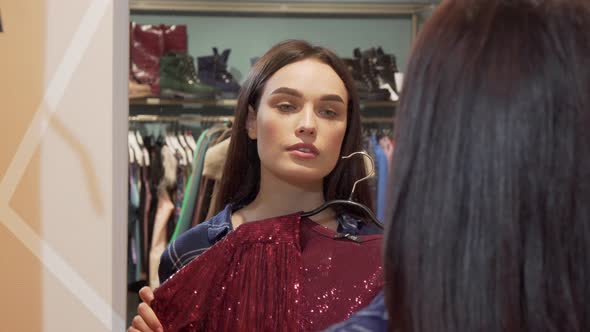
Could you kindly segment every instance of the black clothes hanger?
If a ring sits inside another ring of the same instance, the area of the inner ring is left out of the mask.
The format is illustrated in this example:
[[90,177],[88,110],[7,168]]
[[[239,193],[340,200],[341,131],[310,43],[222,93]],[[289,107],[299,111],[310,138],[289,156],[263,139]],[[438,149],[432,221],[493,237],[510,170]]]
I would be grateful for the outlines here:
[[369,208],[364,205],[359,203],[352,200],[356,187],[358,183],[370,178],[375,174],[375,166],[373,158],[366,152],[362,151],[363,152],[355,152],[347,156],[343,156],[342,159],[347,159],[355,155],[361,155],[367,157],[371,162],[372,167],[370,173],[365,177],[356,181],[355,182],[348,200],[344,200],[340,199],[326,202],[319,207],[311,211],[302,213],[301,217],[309,217],[317,214],[329,207],[335,205],[344,205],[353,206],[358,208],[366,213],[374,224],[381,229],[385,229],[384,228],[383,224],[379,221],[375,215]]

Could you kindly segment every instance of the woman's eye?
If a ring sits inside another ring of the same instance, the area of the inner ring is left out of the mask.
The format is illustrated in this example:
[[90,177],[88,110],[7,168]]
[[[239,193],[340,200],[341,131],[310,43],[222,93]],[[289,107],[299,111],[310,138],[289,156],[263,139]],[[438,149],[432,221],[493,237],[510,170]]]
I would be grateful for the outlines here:
[[295,110],[296,108],[296,107],[290,104],[279,104],[275,107],[282,112],[291,112]]
[[332,110],[327,109],[325,110],[321,110],[320,113],[322,116],[329,117],[335,117],[339,114],[338,113]]

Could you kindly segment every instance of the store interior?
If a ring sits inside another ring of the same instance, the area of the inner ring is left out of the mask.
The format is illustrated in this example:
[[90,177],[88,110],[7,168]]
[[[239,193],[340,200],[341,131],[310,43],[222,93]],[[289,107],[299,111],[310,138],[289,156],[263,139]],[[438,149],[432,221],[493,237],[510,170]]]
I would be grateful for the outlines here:
[[[157,274],[160,257],[168,243],[189,229],[210,218],[214,213],[215,198],[214,189],[220,181],[220,175],[207,169],[214,155],[226,152],[239,90],[250,68],[265,51],[282,40],[300,39],[329,48],[344,60],[354,79],[360,97],[364,147],[379,162],[379,141],[392,140],[399,94],[403,86],[403,74],[413,41],[421,25],[435,4],[429,2],[401,3],[392,1],[374,2],[279,2],[151,1],[130,1],[129,31],[129,173],[128,266],[127,325],[135,314],[140,300],[136,292],[143,286],[158,287],[160,283]],[[387,166],[379,167],[370,181],[374,196],[378,198],[371,208],[378,216],[383,216],[385,188],[380,188],[388,174]],[[172,205],[165,207],[158,200],[158,187],[168,190]],[[163,165],[171,160],[177,166],[172,178],[166,178]],[[167,160],[162,148],[177,152]]]

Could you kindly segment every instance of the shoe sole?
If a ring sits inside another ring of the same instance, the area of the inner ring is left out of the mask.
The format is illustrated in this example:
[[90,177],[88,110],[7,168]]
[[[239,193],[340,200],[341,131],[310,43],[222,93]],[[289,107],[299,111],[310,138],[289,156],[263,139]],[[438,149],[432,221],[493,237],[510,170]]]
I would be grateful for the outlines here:
[[205,94],[200,94],[188,93],[180,91],[169,89],[165,89],[161,90],[161,95],[165,97],[171,97],[173,98],[180,97],[184,99],[197,99],[206,100],[215,99],[216,95],[211,93]]
[[226,99],[237,99],[238,97],[239,92],[222,92],[221,94],[221,98]]

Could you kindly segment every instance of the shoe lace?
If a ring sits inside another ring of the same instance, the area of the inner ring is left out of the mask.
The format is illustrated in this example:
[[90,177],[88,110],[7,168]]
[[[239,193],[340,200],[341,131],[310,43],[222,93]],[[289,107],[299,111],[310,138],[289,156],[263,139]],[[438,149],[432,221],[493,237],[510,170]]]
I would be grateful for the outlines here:
[[185,56],[183,63],[182,61],[183,66],[183,70],[189,78],[193,79],[193,80],[197,81],[198,76],[196,72],[193,60],[190,56]]

